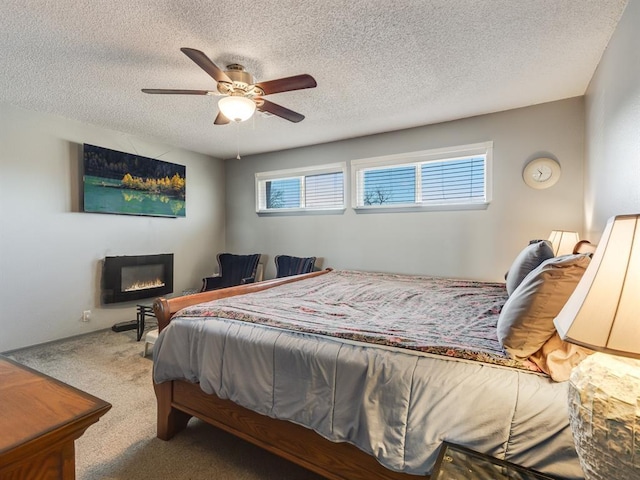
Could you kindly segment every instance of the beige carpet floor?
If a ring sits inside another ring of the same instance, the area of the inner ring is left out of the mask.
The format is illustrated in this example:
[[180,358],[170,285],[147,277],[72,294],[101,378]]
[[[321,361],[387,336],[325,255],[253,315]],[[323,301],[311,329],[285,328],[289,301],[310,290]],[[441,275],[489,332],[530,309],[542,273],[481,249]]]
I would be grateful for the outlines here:
[[155,438],[155,400],[151,377],[152,360],[142,356],[144,341],[136,342],[134,331],[116,333],[109,330],[11,352],[6,356],[76,387],[111,403],[113,408],[76,441],[76,471],[78,480],[165,479],[189,480],[212,479],[267,480],[320,480],[318,476],[222,431],[192,418],[186,430],[167,442]]

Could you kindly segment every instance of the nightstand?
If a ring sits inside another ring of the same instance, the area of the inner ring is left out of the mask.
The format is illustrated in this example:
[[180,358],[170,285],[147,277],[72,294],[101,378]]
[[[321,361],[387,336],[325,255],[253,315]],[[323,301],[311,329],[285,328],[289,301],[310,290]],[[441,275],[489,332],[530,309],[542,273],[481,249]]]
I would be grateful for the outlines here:
[[447,442],[443,442],[430,480],[555,480],[553,477],[483,454],[474,451],[465,447]]

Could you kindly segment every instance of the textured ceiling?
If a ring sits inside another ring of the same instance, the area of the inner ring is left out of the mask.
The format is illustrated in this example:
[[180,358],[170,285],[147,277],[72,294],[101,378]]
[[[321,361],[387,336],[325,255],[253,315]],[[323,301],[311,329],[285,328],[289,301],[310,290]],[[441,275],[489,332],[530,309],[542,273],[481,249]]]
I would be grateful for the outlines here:
[[[434,123],[583,95],[626,4],[626,0],[347,0],[214,1],[210,0],[3,0],[0,9],[0,102],[74,119],[222,158],[235,157],[238,140],[243,155],[325,142]],[[213,126],[219,96],[143,95],[141,88],[215,89],[215,82],[183,53],[179,47],[199,48],[223,69],[229,63],[242,63],[258,82],[305,73],[317,79],[318,88],[270,95],[268,99],[307,116],[298,124],[262,114],[240,125]]]

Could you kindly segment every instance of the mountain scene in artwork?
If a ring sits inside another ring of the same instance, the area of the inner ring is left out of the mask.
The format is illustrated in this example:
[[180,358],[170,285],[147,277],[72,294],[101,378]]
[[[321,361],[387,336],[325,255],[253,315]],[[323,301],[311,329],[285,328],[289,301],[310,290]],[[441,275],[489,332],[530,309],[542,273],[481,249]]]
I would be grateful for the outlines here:
[[83,149],[84,212],[177,217],[184,217],[186,213],[186,167],[181,165],[86,144]]

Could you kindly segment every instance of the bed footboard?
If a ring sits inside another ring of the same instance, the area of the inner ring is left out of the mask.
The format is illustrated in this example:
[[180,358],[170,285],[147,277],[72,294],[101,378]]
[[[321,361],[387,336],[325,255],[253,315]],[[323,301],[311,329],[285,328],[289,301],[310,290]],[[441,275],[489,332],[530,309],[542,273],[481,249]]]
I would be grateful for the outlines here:
[[155,386],[158,397],[158,437],[167,440],[183,428],[192,416],[245,440],[329,479],[338,480],[415,480],[419,478],[429,478],[394,472],[384,467],[374,458],[348,443],[336,443],[328,440],[309,429],[293,423],[259,414],[231,402],[203,392],[198,385],[184,381],[176,380]]
[[189,420],[192,416],[178,409],[173,406],[173,382],[166,382],[159,384],[154,384],[154,388],[157,400],[157,437],[163,440],[169,440],[177,433],[185,428]]

